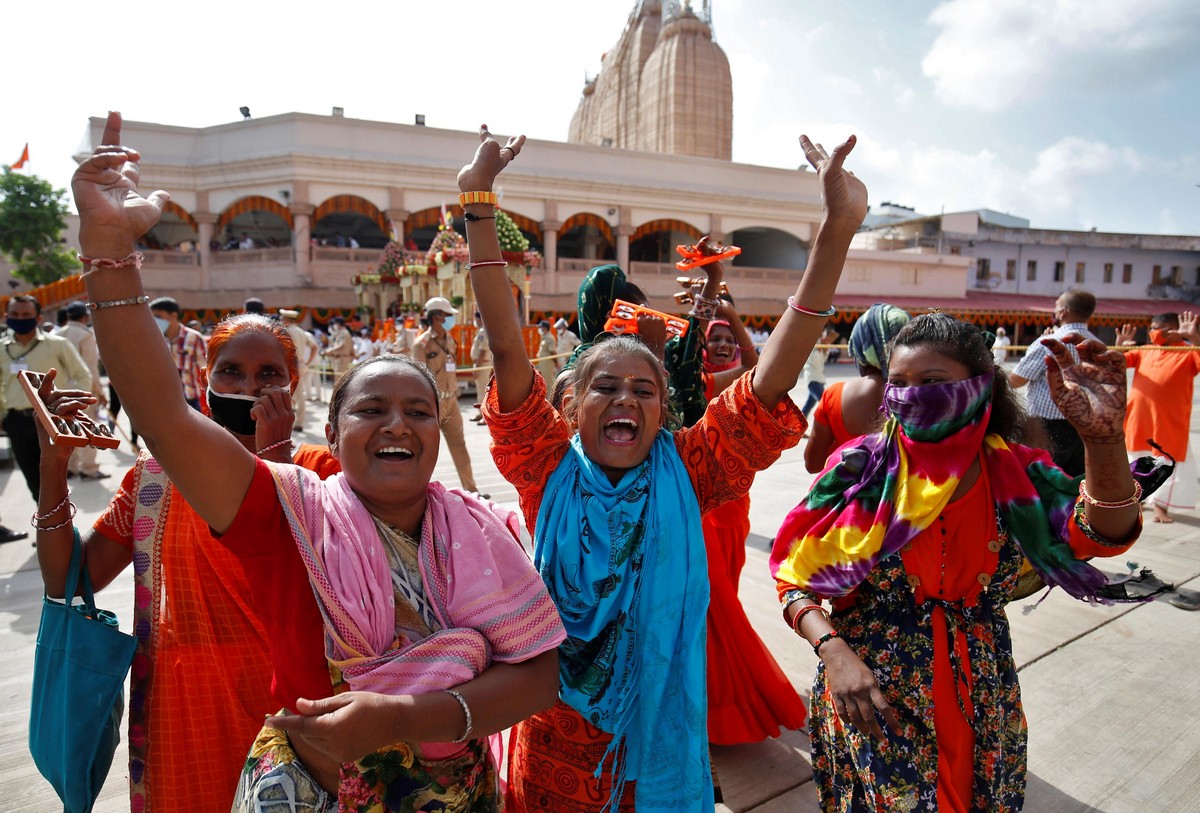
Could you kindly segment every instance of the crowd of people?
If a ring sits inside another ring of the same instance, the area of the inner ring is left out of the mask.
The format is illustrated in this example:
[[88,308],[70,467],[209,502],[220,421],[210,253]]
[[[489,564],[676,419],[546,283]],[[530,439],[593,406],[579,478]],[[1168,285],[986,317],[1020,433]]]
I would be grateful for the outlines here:
[[[304,330],[294,309],[269,316],[257,300],[204,335],[181,322],[178,302],[144,294],[135,242],[158,220],[166,194],[138,192],[137,151],[121,146],[119,114],[110,114],[102,142],[73,179],[88,297],[60,338],[40,333],[37,302],[9,301],[9,358],[48,372],[39,395],[54,414],[68,417],[103,401],[126,412],[145,449],[100,520],[82,534],[84,564],[98,589],[134,563],[138,652],[130,706],[131,809],[337,811],[712,811],[719,794],[709,747],[758,741],[807,725],[822,810],[1019,811],[1024,799],[1027,734],[1005,608],[1024,572],[1085,602],[1145,599],[1108,579],[1089,560],[1124,554],[1141,534],[1141,502],[1164,478],[1128,456],[1150,451],[1188,461],[1177,410],[1154,400],[1168,386],[1189,406],[1200,355],[1154,349],[1200,344],[1194,315],[1156,317],[1149,347],[1135,347],[1132,326],[1111,350],[1086,332],[1096,300],[1080,290],[1059,297],[1055,328],[1009,372],[990,332],[950,316],[875,305],[853,324],[848,350],[859,376],[825,387],[834,295],[852,237],[867,213],[867,186],[845,167],[854,136],[830,151],[802,136],[801,150],[818,175],[825,210],[804,271],[770,335],[752,336],[723,288],[725,269],[710,246],[682,337],[649,315],[618,335],[603,328],[613,302],[650,303],[617,265],[594,268],[580,290],[578,314],[541,325],[533,359],[510,295],[495,226],[496,179],[524,150],[524,136],[498,141],[482,126],[478,149],[458,174],[476,303],[469,358],[495,465],[520,498],[515,512],[479,493],[464,439],[453,322],[464,315],[442,296],[425,302],[420,331],[396,330],[385,345],[334,318],[323,338]],[[809,433],[804,461],[817,478],[781,524],[769,558],[784,621],[819,658],[808,708],[750,624],[738,596],[754,478]],[[38,558],[48,597],[61,597],[74,541],[69,477],[96,473],[39,432],[0,369],[6,429],[35,499]],[[332,375],[324,445],[294,444],[319,366]],[[1161,522],[1196,489],[1181,465],[1154,516]],[[462,487],[448,488],[432,478],[443,437]],[[804,375],[808,385],[803,410],[789,396]],[[1126,362],[1136,370],[1127,413]],[[100,394],[100,361],[113,390]]]

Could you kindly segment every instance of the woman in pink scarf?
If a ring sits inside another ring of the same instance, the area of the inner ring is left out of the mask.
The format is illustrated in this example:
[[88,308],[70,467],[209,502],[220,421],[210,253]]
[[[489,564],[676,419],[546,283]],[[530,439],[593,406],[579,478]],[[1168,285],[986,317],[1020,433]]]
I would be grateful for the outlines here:
[[[380,357],[357,366],[335,389],[325,435],[344,472],[325,481],[295,466],[267,463],[184,403],[173,363],[145,303],[135,240],[155,223],[168,196],[158,191],[143,199],[137,192],[139,154],[130,148],[102,145],[77,171],[72,184],[81,219],[80,241],[97,338],[109,373],[149,448],[191,506],[243,563],[270,641],[274,697],[286,710],[272,718],[252,748],[234,810],[260,810],[280,804],[289,809],[490,811],[501,808],[495,755],[486,738],[553,704],[558,686],[556,645],[565,637],[556,610],[517,539],[515,515],[474,496],[430,482],[439,449],[438,394],[428,371],[408,358]],[[112,113],[104,130],[104,145],[120,144],[120,115]],[[326,695],[332,675],[335,696]]]

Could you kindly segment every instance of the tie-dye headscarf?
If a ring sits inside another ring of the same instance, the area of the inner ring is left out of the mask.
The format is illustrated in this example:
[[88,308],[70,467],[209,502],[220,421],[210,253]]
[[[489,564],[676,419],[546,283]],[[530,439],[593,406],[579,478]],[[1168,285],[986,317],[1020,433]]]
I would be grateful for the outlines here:
[[948,503],[962,477],[982,451],[993,498],[1009,534],[1047,585],[1061,587],[1077,599],[1110,604],[1114,596],[1100,592],[1109,582],[1102,572],[1076,557],[1066,541],[1079,483],[1054,466],[1044,453],[1029,463],[1018,456],[999,435],[985,432],[991,412],[992,372],[966,380],[918,387],[886,387],[885,402],[889,417],[880,433],[868,436],[819,477],[804,500],[788,514],[776,538],[770,561],[773,576],[822,597],[845,596],[855,589],[881,560],[898,551],[932,523]]
[[912,319],[907,312],[897,306],[881,303],[871,305],[854,323],[849,341],[848,352],[855,362],[861,375],[865,366],[880,370],[886,379],[888,371],[887,345],[903,326]]

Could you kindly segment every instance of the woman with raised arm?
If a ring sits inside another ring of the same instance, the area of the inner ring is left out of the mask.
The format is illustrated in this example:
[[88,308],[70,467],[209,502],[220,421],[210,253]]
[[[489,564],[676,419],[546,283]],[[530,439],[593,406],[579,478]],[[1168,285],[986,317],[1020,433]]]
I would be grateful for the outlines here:
[[1087,479],[1077,482],[1055,466],[1044,451],[1020,445],[1026,419],[1002,368],[997,367],[981,330],[943,314],[926,314],[906,324],[891,343],[884,403],[888,418],[881,432],[843,449],[782,524],[770,559],[788,624],[813,647],[821,661],[813,684],[810,726],[813,770],[823,811],[1018,811],[1024,802],[1027,732],[1005,610],[1024,557],[1047,583],[1087,602],[1130,600],[1084,559],[1121,555],[1140,535],[1142,484],[1135,482],[1124,454],[1125,371],[1121,354],[1076,336],[1078,363],[1061,343],[1051,340],[1047,375],[1056,403],[1086,441]]
[[110,113],[102,146],[78,168],[73,183],[88,292],[100,348],[126,407],[158,462],[184,497],[246,569],[254,604],[271,642],[274,700],[283,707],[253,745],[238,789],[235,810],[265,809],[287,787],[290,799],[318,812],[339,809],[483,811],[500,807],[495,756],[486,738],[552,703],[562,624],[518,541],[515,514],[430,480],[439,447],[437,390],[427,369],[408,358],[382,355],[356,366],[335,387],[325,434],[343,472],[326,480],[294,465],[268,463],[185,404],[170,357],[145,304],[134,241],[156,221],[167,195],[158,191],[143,199],[137,192],[139,153],[120,144],[120,116]]
[[516,727],[510,752],[510,801],[515,811],[639,810],[713,810],[713,791],[708,757],[705,688],[705,623],[709,589],[700,514],[747,492],[754,472],[768,466],[803,433],[804,419],[788,395],[828,313],[850,240],[866,213],[866,188],[841,166],[854,144],[853,137],[830,154],[802,137],[806,157],[819,171],[826,211],[813,247],[809,266],[757,365],[713,401],[698,425],[671,433],[664,430],[668,416],[666,375],[659,359],[636,338],[621,336],[601,341],[576,359],[573,396],[561,418],[548,401],[525,351],[495,232],[493,185],[498,174],[521,152],[524,136],[497,143],[484,126],[475,158],[458,174],[471,258],[472,282],[494,354],[495,378],[483,405],[497,466],[519,492],[522,511],[534,536],[535,562],[567,626],[568,639],[560,648],[560,702]]
[[[140,809],[185,807],[200,813],[228,812],[245,759],[230,743],[250,743],[261,727],[263,715],[279,707],[271,700],[271,668],[266,631],[251,606],[251,587],[236,557],[213,539],[206,524],[192,509],[150,455],[144,452],[125,476],[112,502],[82,539],[84,562],[94,588],[101,589],[136,560],[134,626],[138,639],[137,667],[132,671],[129,711],[131,805]],[[297,462],[327,477],[339,469],[325,447],[301,446],[293,456],[291,434],[294,418],[289,397],[298,384],[298,359],[289,335],[276,321],[244,313],[222,321],[211,339],[203,379],[208,386],[207,413],[251,452],[277,462]],[[72,550],[73,534],[67,475],[70,447],[49,444],[43,432],[38,527],[38,560],[48,596],[61,597]],[[56,390],[53,372],[43,382],[41,398],[55,414],[70,415],[82,402],[78,392]],[[189,748],[177,747],[185,731]]]

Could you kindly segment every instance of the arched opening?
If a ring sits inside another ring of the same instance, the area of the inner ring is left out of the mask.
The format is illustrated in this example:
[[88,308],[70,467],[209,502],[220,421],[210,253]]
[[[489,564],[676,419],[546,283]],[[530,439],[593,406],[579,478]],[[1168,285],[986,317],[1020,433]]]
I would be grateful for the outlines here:
[[198,226],[191,214],[172,201],[166,201],[159,222],[142,237],[141,241],[148,250],[178,250],[189,251],[194,250],[198,236]]
[[615,259],[615,243],[610,224],[602,218],[592,213],[576,213],[563,222],[558,234],[557,250],[559,258],[569,258],[602,261]]
[[699,229],[683,221],[668,219],[660,219],[645,223],[635,231],[630,240],[629,257],[631,262],[674,263],[679,257],[675,246],[695,243],[702,235]]
[[389,240],[389,229],[385,216],[373,203],[354,195],[339,195],[328,199],[316,208],[313,215],[312,237],[321,245],[340,247],[384,248]]
[[807,266],[809,246],[790,233],[770,227],[747,227],[733,231],[728,242],[741,248],[742,253],[733,259],[732,266],[801,270]]
[[236,250],[240,248],[266,248],[291,245],[293,224],[292,216],[289,210],[277,201],[261,196],[249,196],[234,203],[221,214],[214,229],[214,241],[219,243],[222,250]]

